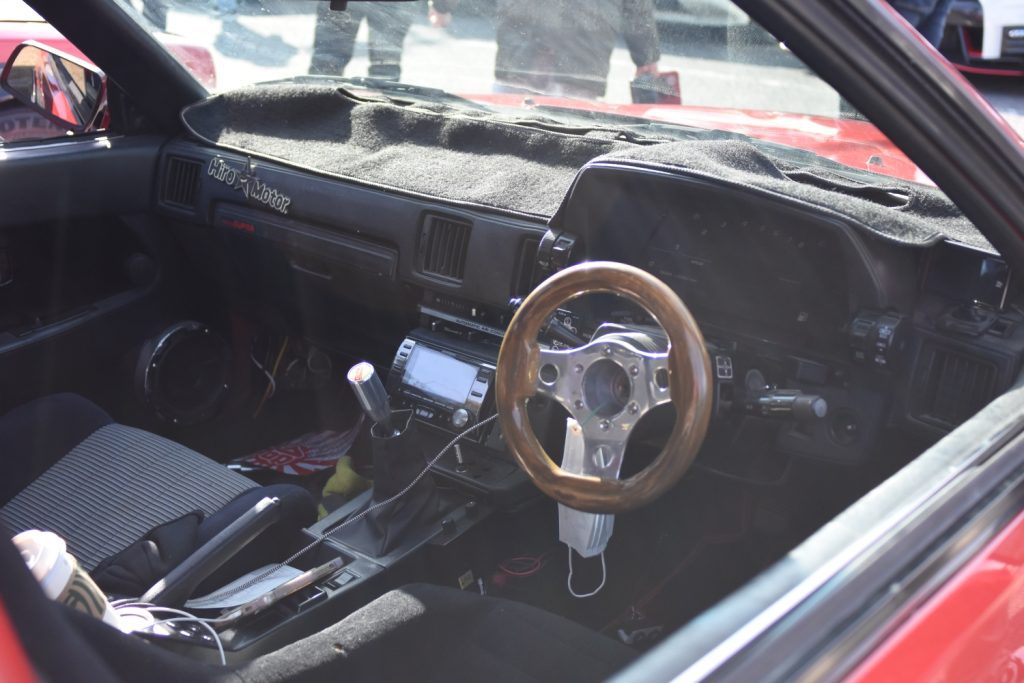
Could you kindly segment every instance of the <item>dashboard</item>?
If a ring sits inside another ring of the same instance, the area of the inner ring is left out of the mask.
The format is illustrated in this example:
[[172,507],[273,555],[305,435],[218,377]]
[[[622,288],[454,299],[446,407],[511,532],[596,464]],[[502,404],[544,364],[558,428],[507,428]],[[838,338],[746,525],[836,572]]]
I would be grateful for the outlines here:
[[[675,289],[702,326],[715,374],[715,430],[729,443],[750,419],[775,421],[770,448],[789,454],[854,465],[870,457],[882,431],[896,426],[933,440],[957,425],[1011,384],[1024,354],[1024,320],[1020,282],[998,255],[949,242],[914,247],[883,239],[829,210],[700,178],[624,169],[588,169],[553,219],[512,216],[303,173],[264,162],[258,166],[259,181],[290,199],[287,215],[253,203],[214,176],[228,167],[242,170],[249,162],[243,157],[182,140],[170,143],[161,158],[159,210],[217,257],[204,256],[215,276],[237,278],[239,295],[274,303],[299,320],[306,335],[392,370],[391,391],[402,393],[443,441],[459,426],[493,413],[491,376],[504,330],[519,303],[537,283],[563,267],[586,260],[613,260],[644,268]],[[614,296],[596,295],[567,302],[552,318],[540,341],[551,346],[579,345],[609,325],[648,329],[657,324],[644,309]],[[474,475],[451,462],[450,475],[486,489],[516,470],[502,459],[501,435],[492,430],[476,435],[477,446],[498,464]],[[827,415],[794,413],[796,399],[828,407]]]

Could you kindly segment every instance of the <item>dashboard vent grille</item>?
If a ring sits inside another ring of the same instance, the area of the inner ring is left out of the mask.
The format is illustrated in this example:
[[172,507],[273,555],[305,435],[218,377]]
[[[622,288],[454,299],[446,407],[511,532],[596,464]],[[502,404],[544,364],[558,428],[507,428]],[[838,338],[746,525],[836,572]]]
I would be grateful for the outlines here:
[[537,253],[540,240],[537,238],[528,238],[523,241],[520,250],[516,273],[516,279],[513,289],[514,293],[518,296],[525,296],[533,289],[533,277],[537,259]]
[[471,223],[436,215],[427,215],[420,236],[420,264],[422,272],[461,282],[464,274],[471,230]]
[[922,350],[917,370],[917,396],[915,416],[928,422],[952,429],[976,413],[994,397],[996,385],[997,371],[994,365],[979,358],[936,346],[928,343]]
[[169,157],[167,165],[161,195],[161,202],[172,207],[191,209],[195,208],[202,164],[196,161],[177,157]]

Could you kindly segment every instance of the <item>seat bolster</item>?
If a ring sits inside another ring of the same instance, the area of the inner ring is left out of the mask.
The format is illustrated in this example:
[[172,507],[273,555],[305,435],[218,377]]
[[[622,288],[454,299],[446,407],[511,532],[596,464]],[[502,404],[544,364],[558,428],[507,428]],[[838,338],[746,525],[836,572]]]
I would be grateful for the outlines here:
[[62,393],[47,396],[19,406],[0,417],[0,479],[0,505],[7,502],[32,481],[96,430],[113,422],[110,416],[95,404],[76,394]]

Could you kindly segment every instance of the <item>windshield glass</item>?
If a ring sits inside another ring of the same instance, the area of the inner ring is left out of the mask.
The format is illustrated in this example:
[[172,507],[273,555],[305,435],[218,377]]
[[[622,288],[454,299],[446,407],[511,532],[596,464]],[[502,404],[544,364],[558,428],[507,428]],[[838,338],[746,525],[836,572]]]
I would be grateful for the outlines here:
[[173,37],[210,52],[216,76],[206,85],[217,92],[255,83],[312,76],[350,79],[347,86],[395,92],[396,81],[419,88],[403,90],[404,95],[429,99],[457,94],[466,103],[504,111],[526,107],[551,119],[578,125],[580,116],[603,121],[625,117],[675,126],[728,131],[815,152],[851,167],[927,182],[918,169],[787,49],[728,0],[421,0],[410,2],[350,2],[346,11],[330,10],[330,3],[292,0],[119,0],[125,9],[164,42]]

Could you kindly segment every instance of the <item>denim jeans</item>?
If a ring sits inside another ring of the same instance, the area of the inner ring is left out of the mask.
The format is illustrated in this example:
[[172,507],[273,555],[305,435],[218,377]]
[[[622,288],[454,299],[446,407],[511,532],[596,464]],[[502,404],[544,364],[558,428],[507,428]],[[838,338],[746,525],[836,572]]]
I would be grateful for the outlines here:
[[890,4],[929,42],[937,47],[941,42],[946,22],[953,0],[890,0]]

